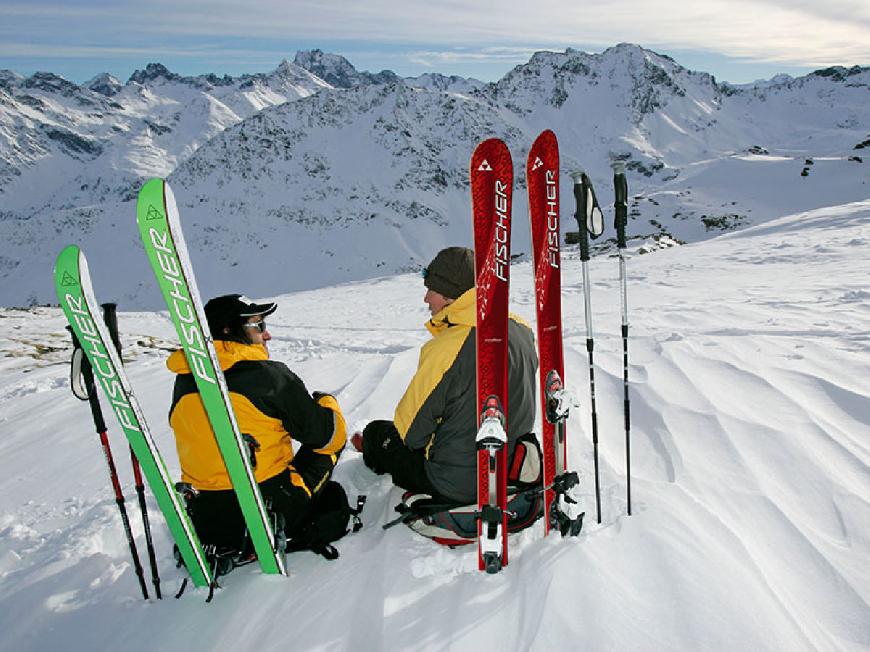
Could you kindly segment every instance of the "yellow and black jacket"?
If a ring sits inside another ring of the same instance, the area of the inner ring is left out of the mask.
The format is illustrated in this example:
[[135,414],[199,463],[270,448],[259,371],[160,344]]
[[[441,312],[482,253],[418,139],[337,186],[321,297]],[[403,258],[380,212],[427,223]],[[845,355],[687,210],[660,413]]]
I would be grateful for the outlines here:
[[[325,394],[314,400],[303,383],[284,363],[269,360],[265,347],[220,340],[215,342],[218,358],[225,375],[232,405],[240,431],[253,437],[259,445],[254,472],[257,482],[262,482],[287,469],[293,459],[292,439],[310,448],[316,453],[336,457],[345,445],[346,429],[344,418],[334,397]],[[229,490],[232,486],[183,351],[177,350],[167,360],[167,367],[177,375],[170,414],[170,423],[174,431],[183,480],[202,490]],[[310,495],[313,488],[305,487],[303,479],[290,468],[293,484],[304,487]]]
[[[394,424],[405,445],[412,450],[426,449],[425,470],[434,487],[444,496],[463,502],[474,502],[477,497],[476,463],[476,437],[478,409],[476,402],[476,291],[472,288],[431,318],[425,326],[434,337],[422,347],[416,373],[395,411]],[[511,314],[508,323],[508,434],[510,452],[518,438],[534,428],[536,404],[535,379],[538,363],[532,331],[519,317]]]

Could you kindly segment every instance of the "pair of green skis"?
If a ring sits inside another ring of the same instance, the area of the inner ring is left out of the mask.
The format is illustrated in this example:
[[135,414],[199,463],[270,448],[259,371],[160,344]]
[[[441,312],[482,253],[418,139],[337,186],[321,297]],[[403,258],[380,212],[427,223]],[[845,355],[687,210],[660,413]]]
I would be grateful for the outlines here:
[[[173,192],[163,179],[151,179],[140,190],[137,206],[137,221],[141,237],[191,369],[244,516],[263,573],[285,575],[284,552],[280,549],[249,461],[246,444],[241,435],[230,403],[228,389],[213,346],[182,231]],[[77,246],[71,244],[58,255],[54,272],[56,289],[60,304],[84,351],[140,463],[144,474],[163,514],[184,563],[196,587],[214,586],[216,578],[149,430],[141,409],[99,313],[85,256]]]

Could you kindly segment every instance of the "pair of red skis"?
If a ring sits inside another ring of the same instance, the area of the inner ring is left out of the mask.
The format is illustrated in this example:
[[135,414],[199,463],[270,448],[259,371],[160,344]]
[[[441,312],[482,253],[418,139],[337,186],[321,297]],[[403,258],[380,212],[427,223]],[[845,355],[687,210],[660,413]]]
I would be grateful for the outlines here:
[[[477,398],[480,408],[477,439],[479,568],[493,574],[507,564],[507,416],[508,412],[507,349],[511,211],[513,176],[512,160],[507,146],[500,139],[489,139],[479,144],[472,155],[470,169],[473,211],[477,300]],[[529,152],[526,169],[534,261],[541,400],[544,410],[542,439],[544,458],[543,477],[545,532],[556,526],[565,534],[579,531],[578,518],[572,524],[556,514],[554,502],[577,482],[577,475],[566,470],[565,424],[568,404],[562,385],[564,376],[561,326],[559,222],[559,153],[555,134],[548,129],[539,135]]]

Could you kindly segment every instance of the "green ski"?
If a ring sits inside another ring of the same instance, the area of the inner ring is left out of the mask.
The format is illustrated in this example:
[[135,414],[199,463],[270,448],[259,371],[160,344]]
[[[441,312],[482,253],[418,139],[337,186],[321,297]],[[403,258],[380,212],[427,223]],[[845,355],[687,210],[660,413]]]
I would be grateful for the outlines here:
[[54,271],[55,285],[59,302],[91,365],[94,375],[98,380],[139,462],[153,494],[156,499],[194,585],[198,587],[210,586],[213,578],[205,554],[184,507],[180,501],[159,451],[151,435],[142,412],[103,320],[98,318],[99,312],[90,277],[86,258],[77,246],[71,245],[61,251],[57,258]]
[[267,511],[248,458],[248,448],[240,433],[231,404],[225,379],[218,362],[212,339],[208,333],[204,311],[180,223],[180,219],[172,190],[163,179],[151,179],[140,189],[137,205],[137,221],[144,246],[184,350],[234,489],[263,572],[269,574],[286,574],[283,548],[272,529]]

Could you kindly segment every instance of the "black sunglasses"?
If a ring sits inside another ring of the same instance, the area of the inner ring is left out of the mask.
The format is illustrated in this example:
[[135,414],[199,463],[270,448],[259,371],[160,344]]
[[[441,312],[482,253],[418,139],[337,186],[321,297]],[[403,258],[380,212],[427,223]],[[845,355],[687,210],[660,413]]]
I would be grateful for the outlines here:
[[243,327],[248,328],[254,328],[258,329],[261,334],[267,330],[267,326],[265,320],[262,320],[257,322],[251,323],[247,323],[243,324]]

